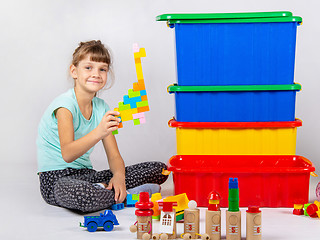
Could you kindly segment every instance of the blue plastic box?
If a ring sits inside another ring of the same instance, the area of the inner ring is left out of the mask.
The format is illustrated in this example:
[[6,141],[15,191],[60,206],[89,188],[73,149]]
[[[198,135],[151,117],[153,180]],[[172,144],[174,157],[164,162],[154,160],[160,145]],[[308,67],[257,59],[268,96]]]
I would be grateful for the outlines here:
[[290,85],[260,85],[220,86],[181,86],[173,85],[168,87],[169,93],[175,93],[176,107],[176,120],[182,122],[255,122],[278,121],[295,121],[295,103],[296,91],[301,90],[301,85],[296,84]]
[[176,57],[178,84],[181,86],[204,85],[242,85],[293,84],[294,80],[295,51],[296,41],[296,30],[302,19],[299,17],[285,16],[281,17],[265,17],[264,13],[261,17],[251,18],[238,18],[237,13],[227,18],[222,14],[217,16],[213,13],[210,19],[210,14],[192,18],[193,14],[168,14],[159,16],[157,20],[167,20],[169,25],[175,29],[176,52]]

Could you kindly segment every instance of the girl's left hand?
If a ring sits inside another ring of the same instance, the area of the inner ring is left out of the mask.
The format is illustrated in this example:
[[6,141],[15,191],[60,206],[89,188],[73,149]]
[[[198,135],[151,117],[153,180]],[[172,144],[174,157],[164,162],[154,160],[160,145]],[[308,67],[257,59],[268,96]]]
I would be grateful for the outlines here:
[[111,190],[113,187],[115,194],[115,199],[116,203],[122,203],[126,197],[126,193],[125,176],[120,174],[118,175],[114,175],[109,182],[108,187],[105,189]]

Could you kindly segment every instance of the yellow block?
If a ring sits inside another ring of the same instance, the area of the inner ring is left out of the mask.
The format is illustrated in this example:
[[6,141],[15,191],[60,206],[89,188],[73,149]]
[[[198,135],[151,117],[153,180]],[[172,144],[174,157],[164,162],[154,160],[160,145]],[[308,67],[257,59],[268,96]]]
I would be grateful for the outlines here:
[[175,212],[177,212],[181,211],[187,208],[188,208],[189,199],[188,198],[186,194],[187,193],[183,193],[178,195],[166,197],[166,198],[162,200],[165,202],[177,202],[177,206],[172,207],[177,211]]
[[134,109],[125,110],[121,111],[121,118],[122,122],[126,121],[133,120],[133,118],[132,114],[136,114],[138,112],[136,107],[135,109],[134,107]]
[[136,67],[137,79],[143,79],[143,76],[142,67],[141,63],[136,63],[135,66]]
[[139,52],[134,52],[134,58],[136,59],[137,58],[146,57],[146,53],[145,48],[141,48],[140,47]]
[[296,151],[296,128],[261,128],[227,129],[204,129],[182,128],[176,128],[177,148],[177,153],[181,155],[259,155],[294,155]]

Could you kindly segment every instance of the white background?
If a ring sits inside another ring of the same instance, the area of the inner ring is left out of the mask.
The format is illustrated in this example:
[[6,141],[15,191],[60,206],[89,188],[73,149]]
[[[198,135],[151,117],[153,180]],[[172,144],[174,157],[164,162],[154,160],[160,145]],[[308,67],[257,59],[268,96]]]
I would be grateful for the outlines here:
[[[1,107],[1,153],[2,171],[13,165],[18,169],[26,165],[36,167],[36,141],[38,123],[45,109],[54,98],[72,86],[72,80],[67,73],[73,51],[80,41],[99,39],[111,48],[114,59],[115,84],[112,88],[101,93],[100,96],[113,108],[118,104],[136,79],[132,50],[132,43],[138,42],[141,47],[146,47],[147,57],[142,59],[142,64],[151,111],[146,113],[147,124],[133,127],[133,122],[125,122],[126,126],[117,137],[121,153],[127,164],[132,164],[139,161],[156,160],[165,162],[176,152],[175,131],[167,126],[167,122],[174,114],[174,96],[167,94],[166,87],[176,81],[174,43],[174,31],[166,26],[165,22],[154,21],[156,16],[165,13],[269,11],[285,10],[292,11],[295,15],[303,17],[303,25],[298,28],[296,54],[295,81],[302,85],[302,91],[297,93],[296,116],[303,121],[303,126],[298,128],[297,145],[297,154],[307,157],[320,169],[320,149],[319,145],[320,127],[318,121],[320,113],[319,104],[319,66],[320,40],[318,20],[319,1],[272,0],[268,1],[211,1],[207,0],[187,1],[178,0],[166,1],[137,0],[125,1],[92,0],[44,1],[37,0],[21,1],[2,1],[0,12],[1,35],[0,39],[1,53],[0,63],[1,89],[0,99]],[[96,168],[100,169],[108,166],[102,148],[98,146],[92,157]]]
[[[18,205],[27,208],[35,202],[42,202],[38,189],[36,153],[36,140],[38,123],[45,109],[54,98],[72,86],[72,80],[67,73],[73,51],[80,41],[99,39],[111,49],[114,61],[115,84],[111,89],[103,92],[99,95],[113,108],[118,104],[136,79],[132,50],[132,44],[136,42],[146,49],[147,57],[142,59],[142,65],[151,111],[146,113],[146,124],[133,127],[133,123],[125,123],[125,128],[119,130],[117,140],[122,155],[127,165],[143,161],[155,160],[165,162],[176,153],[175,130],[168,127],[167,122],[174,114],[174,96],[166,93],[166,87],[176,81],[174,43],[174,31],[166,26],[165,22],[156,22],[155,17],[160,14],[169,13],[276,11],[290,11],[303,18],[303,25],[298,28],[296,54],[295,82],[302,84],[302,91],[297,93],[296,116],[303,121],[303,126],[298,129],[297,144],[297,154],[309,158],[320,170],[320,153],[319,140],[320,132],[319,119],[320,115],[319,102],[320,37],[319,18],[320,1],[316,0],[271,0],[267,1],[247,0],[125,0],[56,0],[52,1],[38,0],[9,0],[1,1],[0,12],[0,64],[1,92],[0,96],[1,122],[1,130],[0,209],[13,212]],[[102,146],[98,145],[92,155],[94,167],[98,170],[108,168],[107,162]],[[30,198],[31,193],[33,198],[27,202],[21,199]],[[10,196],[14,196],[14,200],[10,200]]]

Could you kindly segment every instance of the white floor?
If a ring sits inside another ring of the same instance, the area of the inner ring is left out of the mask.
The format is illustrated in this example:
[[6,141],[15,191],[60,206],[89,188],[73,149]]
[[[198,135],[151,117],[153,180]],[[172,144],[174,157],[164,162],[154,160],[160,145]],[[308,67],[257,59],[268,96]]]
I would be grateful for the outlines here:
[[[120,224],[112,232],[98,231],[94,233],[90,233],[85,229],[79,227],[79,222],[83,222],[83,216],[68,210],[46,204],[40,196],[38,179],[33,170],[24,168],[24,174],[16,174],[8,168],[2,169],[0,173],[0,208],[1,212],[0,221],[0,240],[23,239],[37,240],[39,239],[54,240],[75,239],[79,240],[98,239],[114,239],[131,240],[136,239],[136,235],[129,232],[129,226],[135,222],[134,208],[127,208],[123,210],[114,212]],[[280,208],[276,209],[262,208],[262,233],[263,239],[267,240],[288,239],[292,240],[309,239],[320,239],[320,218],[314,219],[304,216],[296,216],[292,214],[292,209]],[[162,194],[164,196],[168,196],[173,194],[173,184],[171,178],[164,184]],[[315,201],[315,196],[314,190],[316,184],[319,180],[318,178],[311,178],[310,189],[310,201]],[[245,209],[242,209],[242,239],[245,239]],[[201,233],[204,233],[204,215],[205,209],[201,208]],[[178,235],[183,232],[183,223],[178,223],[177,228]],[[222,224],[222,239],[225,239],[225,225]],[[225,209],[222,209],[222,223],[225,222]],[[158,230],[158,222],[154,222],[154,230]]]

